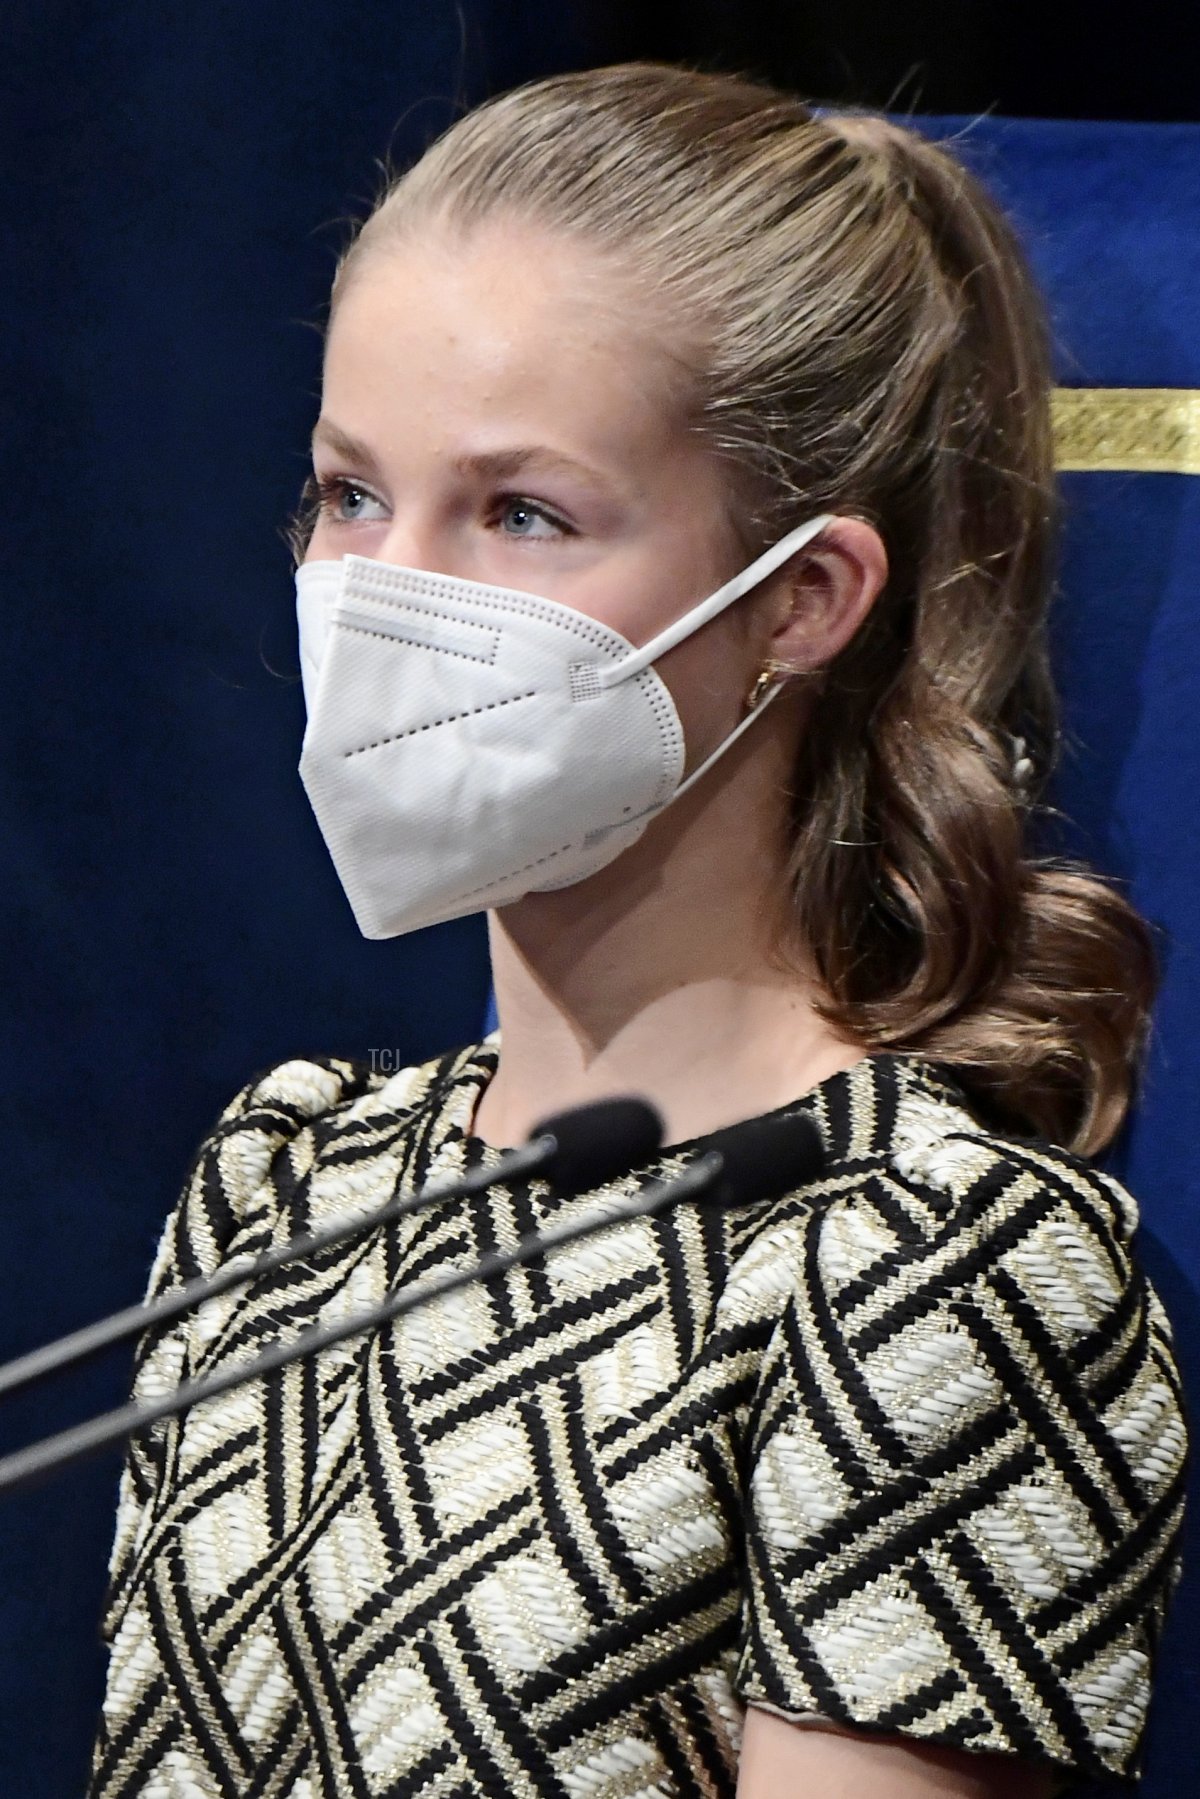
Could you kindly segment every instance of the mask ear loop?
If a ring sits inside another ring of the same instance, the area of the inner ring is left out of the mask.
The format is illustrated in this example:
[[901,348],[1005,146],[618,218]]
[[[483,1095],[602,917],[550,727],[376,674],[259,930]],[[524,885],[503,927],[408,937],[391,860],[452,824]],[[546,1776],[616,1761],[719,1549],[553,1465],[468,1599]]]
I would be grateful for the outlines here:
[[705,774],[750,727],[783,692],[787,682],[781,677],[752,708],[729,735],[684,779],[671,797],[672,804],[699,781]]
[[686,639],[773,573],[800,549],[817,537],[832,521],[834,515],[819,515],[796,528],[746,568],[646,644],[617,661],[596,670],[600,687],[607,689],[641,672],[669,650]]
[[[832,522],[833,515],[823,514],[804,522],[719,589],[645,645],[620,660],[597,671],[599,685],[606,689],[638,674],[772,574]],[[781,671],[780,678],[759,698],[757,682],[749,710],[733,731],[685,778],[667,803],[671,804],[694,786],[776,699],[786,684],[786,671]]]

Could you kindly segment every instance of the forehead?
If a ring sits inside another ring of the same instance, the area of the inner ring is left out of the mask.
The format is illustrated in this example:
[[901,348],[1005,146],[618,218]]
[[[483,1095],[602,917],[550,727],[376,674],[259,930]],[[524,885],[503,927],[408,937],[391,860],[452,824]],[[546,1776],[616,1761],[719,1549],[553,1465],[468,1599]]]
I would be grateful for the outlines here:
[[585,242],[505,220],[463,231],[428,224],[359,248],[337,297],[326,345],[325,403],[340,414],[351,407],[359,417],[355,428],[390,432],[404,420],[410,429],[486,429],[491,422],[511,428],[569,430],[603,440],[650,439],[679,430],[691,380],[658,308],[616,258]]

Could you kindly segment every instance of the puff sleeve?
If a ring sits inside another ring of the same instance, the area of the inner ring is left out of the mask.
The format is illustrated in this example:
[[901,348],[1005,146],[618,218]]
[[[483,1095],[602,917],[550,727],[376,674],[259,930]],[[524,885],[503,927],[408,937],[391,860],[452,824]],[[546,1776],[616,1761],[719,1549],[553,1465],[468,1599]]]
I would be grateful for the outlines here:
[[[314,1119],[379,1082],[352,1063],[293,1060],[276,1066],[248,1083],[229,1103],[196,1154],[177,1203],[164,1228],[150,1274],[148,1298],[216,1269],[231,1253],[254,1253],[269,1244],[284,1182],[268,1179],[279,1159],[293,1153],[297,1138]],[[126,1600],[150,1539],[176,1433],[172,1427],[161,1426],[131,1441],[122,1475],[102,1632],[111,1641],[124,1612]],[[190,1376],[196,1351],[205,1342],[205,1317],[195,1312],[141,1339],[136,1360],[132,1397],[145,1402],[169,1391]]]
[[1148,1701],[1152,1655],[1176,1569],[1186,1438],[1166,1316],[1130,1254],[1137,1213],[1121,1187],[1064,1152],[990,1137],[965,1113],[910,1099],[890,1158],[804,1224],[796,1238],[792,1288],[766,1348],[753,1415],[746,1499],[747,1592],[737,1690],[742,1698],[796,1718],[809,1716],[973,1750],[1007,1752],[1095,1776],[1133,1773]]

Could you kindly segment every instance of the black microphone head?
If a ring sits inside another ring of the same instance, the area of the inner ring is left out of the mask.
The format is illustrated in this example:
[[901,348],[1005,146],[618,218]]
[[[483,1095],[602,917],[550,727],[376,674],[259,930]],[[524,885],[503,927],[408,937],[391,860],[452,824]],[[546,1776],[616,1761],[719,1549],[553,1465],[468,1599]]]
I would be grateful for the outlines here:
[[530,1141],[540,1137],[553,1137],[555,1146],[547,1166],[546,1175],[557,1193],[567,1197],[599,1187],[654,1157],[661,1145],[664,1132],[663,1120],[655,1108],[636,1096],[606,1099],[574,1107],[543,1120],[530,1135]]
[[824,1145],[816,1123],[809,1113],[798,1111],[753,1119],[713,1134],[705,1147],[720,1152],[724,1168],[710,1192],[700,1202],[733,1207],[783,1197],[816,1178],[824,1165]]

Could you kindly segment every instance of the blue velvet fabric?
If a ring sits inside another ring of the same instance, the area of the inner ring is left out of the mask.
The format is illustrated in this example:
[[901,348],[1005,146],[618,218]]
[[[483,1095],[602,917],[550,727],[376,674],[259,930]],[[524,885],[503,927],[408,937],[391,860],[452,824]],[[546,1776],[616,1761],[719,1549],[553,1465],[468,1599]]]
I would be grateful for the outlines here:
[[[315,317],[330,274],[333,221],[369,189],[371,162],[390,142],[404,155],[449,117],[448,96],[542,72],[574,55],[559,9],[474,5],[466,63],[454,11],[402,0],[364,15],[304,2],[282,11],[214,3],[164,21],[126,3],[85,15],[65,0],[10,15],[0,108],[6,167],[0,560],[6,609],[0,675],[4,1106],[0,1356],[13,1353],[133,1297],[192,1148],[221,1104],[253,1070],[292,1052],[347,1050],[410,1059],[477,1033],[488,979],[478,920],[385,946],[358,939],[293,773],[301,723],[287,558],[274,531],[298,487],[317,376]],[[1067,481],[1071,512],[1058,645],[1076,749],[1061,784],[1080,847],[1122,876],[1167,935],[1167,978],[1147,1095],[1118,1162],[1145,1206],[1145,1254],[1177,1323],[1185,1364],[1197,1377],[1200,1186],[1191,1140],[1197,1091],[1197,664],[1200,483],[1182,477],[1080,476]],[[1200,130],[984,122],[962,144],[1014,205],[1055,302],[1067,381],[1198,385]],[[0,1791],[17,1799],[72,1799],[80,1793],[103,1667],[95,1633],[117,1465],[111,1458],[0,1507]],[[1199,1697],[1196,1585],[1175,1611],[1145,1789],[1157,1799],[1193,1791],[1183,1754]],[[121,1397],[127,1363],[120,1356],[0,1415],[5,1446]]]
[[[194,1147],[226,1100],[257,1069],[293,1053],[355,1051],[403,1062],[478,1036],[489,983],[481,919],[389,944],[360,939],[294,774],[302,723],[289,556],[278,531],[302,481],[319,377],[318,319],[347,217],[371,197],[384,153],[406,160],[450,120],[461,100],[569,59],[553,9],[471,0],[465,46],[461,9],[407,0],[355,11],[302,0],[281,7],[217,0],[167,9],[131,1],[17,0],[5,9],[0,71],[0,307],[0,593],[0,796],[1,1068],[0,1358],[128,1302],[142,1291],[155,1241]],[[119,1463],[113,1456],[0,1506],[0,1793],[7,1799],[79,1799],[104,1670],[97,1628]],[[7,1447],[123,1398],[129,1358],[121,1355],[0,1411],[0,1443]]]
[[[1200,476],[1076,472],[1062,478],[1067,511],[1055,653],[1069,742],[1056,797],[1070,823],[1069,845],[1127,883],[1134,899],[1159,929],[1164,978],[1145,1086],[1134,1120],[1108,1160],[1142,1204],[1142,1257],[1171,1316],[1193,1412],[1200,1392],[1200,862]],[[1065,386],[1200,388],[1200,126],[990,120],[926,122],[932,135],[955,134],[958,148],[1003,198],[1020,225],[1053,310],[1058,378]],[[1200,1708],[1200,1493],[1194,1469],[1184,1579],[1165,1638],[1141,1791],[1154,1799],[1193,1799],[1200,1791],[1195,1731]]]

